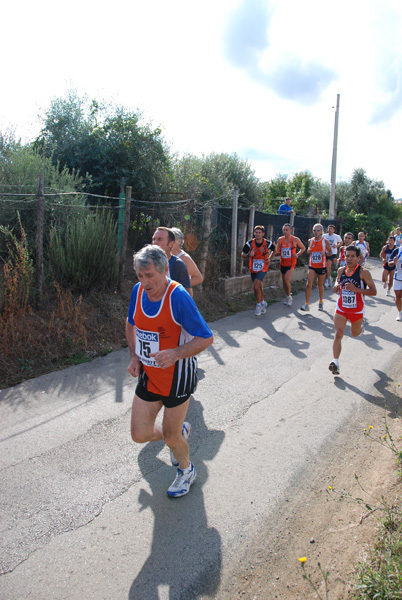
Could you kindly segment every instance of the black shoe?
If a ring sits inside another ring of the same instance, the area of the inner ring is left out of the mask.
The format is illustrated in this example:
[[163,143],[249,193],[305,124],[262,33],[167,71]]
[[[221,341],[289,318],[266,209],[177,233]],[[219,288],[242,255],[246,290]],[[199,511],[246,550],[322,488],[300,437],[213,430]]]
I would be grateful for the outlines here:
[[336,363],[332,361],[329,366],[329,370],[335,375],[339,375],[340,373],[340,369],[338,365],[336,365]]

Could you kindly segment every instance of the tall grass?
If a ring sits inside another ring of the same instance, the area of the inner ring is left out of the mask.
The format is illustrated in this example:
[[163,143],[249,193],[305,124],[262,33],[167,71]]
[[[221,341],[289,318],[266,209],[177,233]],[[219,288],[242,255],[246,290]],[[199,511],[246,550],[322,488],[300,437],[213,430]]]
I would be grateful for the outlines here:
[[57,281],[62,287],[71,289],[75,293],[86,293],[93,289],[111,290],[117,286],[119,279],[119,263],[117,251],[117,226],[111,215],[104,212],[98,212],[84,217],[77,215],[69,223],[64,231],[53,231],[49,251],[50,267],[53,279]]
[[8,252],[8,256],[3,265],[0,280],[0,315],[7,320],[8,315],[13,314],[18,311],[25,312],[29,304],[34,276],[34,270],[24,229],[22,226],[19,213],[17,213],[20,233],[20,239],[8,228],[0,225],[0,232],[5,236]]

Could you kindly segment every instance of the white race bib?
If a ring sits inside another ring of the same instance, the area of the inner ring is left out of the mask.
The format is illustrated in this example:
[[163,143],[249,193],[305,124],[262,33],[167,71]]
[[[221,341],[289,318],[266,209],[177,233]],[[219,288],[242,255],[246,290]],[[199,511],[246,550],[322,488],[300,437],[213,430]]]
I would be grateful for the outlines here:
[[357,293],[348,290],[342,289],[342,307],[346,309],[352,309],[357,307],[356,294]]
[[322,253],[320,252],[312,252],[311,256],[312,262],[312,264],[322,263]]
[[262,271],[264,267],[264,260],[258,259],[253,259],[253,264],[252,262],[253,267],[252,271],[257,272]]
[[136,328],[136,344],[135,348],[136,354],[139,358],[142,363],[146,366],[154,367],[158,367],[158,365],[153,357],[149,354],[159,352],[159,333],[155,332],[143,331]]
[[291,248],[281,248],[281,254],[282,258],[291,258]]

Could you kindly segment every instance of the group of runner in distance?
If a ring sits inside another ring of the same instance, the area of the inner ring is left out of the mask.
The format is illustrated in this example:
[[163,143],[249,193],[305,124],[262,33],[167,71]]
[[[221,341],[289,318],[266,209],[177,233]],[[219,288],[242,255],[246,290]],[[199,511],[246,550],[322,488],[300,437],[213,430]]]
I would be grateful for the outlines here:
[[[364,296],[376,296],[377,291],[370,272],[364,265],[370,254],[370,248],[363,232],[359,232],[357,241],[351,232],[344,233],[344,240],[335,232],[335,225],[329,225],[326,234],[321,223],[316,223],[313,227],[313,237],[308,240],[307,249],[300,239],[292,234],[292,227],[288,222],[282,227],[283,235],[279,237],[276,244],[264,238],[265,227],[257,225],[254,229],[254,237],[245,244],[242,251],[242,258],[249,258],[249,268],[257,303],[255,313],[258,316],[265,313],[267,304],[264,299],[263,281],[273,257],[278,254],[283,287],[286,297],[284,305],[292,306],[291,280],[299,256],[306,251],[309,257],[307,281],[305,293],[305,302],[299,310],[309,312],[313,284],[316,278],[319,296],[318,311],[324,311],[324,288],[331,288],[338,295],[334,317],[335,335],[333,345],[333,359],[329,365],[329,369],[335,376],[340,374],[339,358],[341,351],[341,343],[347,322],[351,324],[351,336],[356,337],[364,331],[365,318],[364,309]],[[380,254],[383,261],[383,271],[382,280],[387,296],[391,296],[391,289],[394,288],[396,308],[398,312],[396,320],[402,322],[402,261],[401,228],[397,227],[390,235]],[[338,267],[335,283],[332,278],[333,265]]]

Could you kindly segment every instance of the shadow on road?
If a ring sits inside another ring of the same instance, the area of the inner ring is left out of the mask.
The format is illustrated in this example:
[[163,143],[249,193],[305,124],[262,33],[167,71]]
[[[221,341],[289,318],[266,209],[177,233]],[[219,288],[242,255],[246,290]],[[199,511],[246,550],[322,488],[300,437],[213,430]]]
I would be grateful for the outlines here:
[[378,376],[378,380],[374,385],[379,395],[367,394],[355,386],[339,377],[334,378],[334,385],[340,390],[349,390],[357,394],[367,401],[377,406],[382,408],[387,412],[387,416],[391,418],[397,418],[401,416],[402,406],[402,400],[401,396],[391,390],[392,384],[395,384],[394,379],[382,371],[374,369],[374,371]]
[[[141,472],[151,487],[151,494],[141,488],[139,495],[140,510],[152,509],[154,517],[154,527],[151,551],[140,572],[133,582],[128,595],[129,600],[160,600],[160,587],[169,588],[169,600],[193,600],[201,595],[215,597],[220,583],[221,557],[221,541],[219,533],[215,528],[208,526],[202,487],[208,476],[208,470],[205,463],[215,457],[224,439],[224,432],[218,430],[212,431],[207,428],[203,416],[203,409],[200,403],[192,399],[187,417],[194,427],[190,438],[191,454],[196,450],[197,455],[194,461],[198,476],[188,495],[181,498],[171,499],[161,492],[160,482],[155,482],[155,470],[165,479],[166,489],[174,479],[175,469],[167,467],[157,456],[162,447],[161,443],[146,444],[139,454],[138,459]],[[137,538],[133,530],[133,539]],[[135,542],[141,544],[141,539]]]

